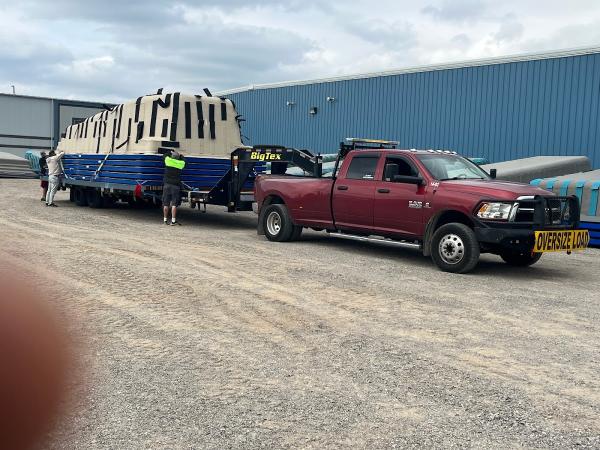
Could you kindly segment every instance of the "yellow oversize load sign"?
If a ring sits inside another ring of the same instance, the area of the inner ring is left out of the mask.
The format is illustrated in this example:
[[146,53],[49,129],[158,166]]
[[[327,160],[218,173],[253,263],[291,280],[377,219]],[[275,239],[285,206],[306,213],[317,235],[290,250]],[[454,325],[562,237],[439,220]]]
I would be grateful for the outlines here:
[[581,250],[586,248],[589,242],[590,238],[588,230],[566,230],[564,231],[535,231],[535,244],[533,250],[534,253],[551,252]]

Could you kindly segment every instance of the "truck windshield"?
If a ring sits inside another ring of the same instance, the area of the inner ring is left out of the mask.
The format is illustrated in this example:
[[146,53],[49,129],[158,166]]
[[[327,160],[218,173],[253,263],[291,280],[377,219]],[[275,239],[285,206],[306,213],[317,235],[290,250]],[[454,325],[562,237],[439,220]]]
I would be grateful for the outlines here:
[[489,175],[477,165],[466,159],[459,156],[443,154],[424,154],[416,156],[424,165],[433,177],[440,181],[447,180],[476,179],[490,179]]

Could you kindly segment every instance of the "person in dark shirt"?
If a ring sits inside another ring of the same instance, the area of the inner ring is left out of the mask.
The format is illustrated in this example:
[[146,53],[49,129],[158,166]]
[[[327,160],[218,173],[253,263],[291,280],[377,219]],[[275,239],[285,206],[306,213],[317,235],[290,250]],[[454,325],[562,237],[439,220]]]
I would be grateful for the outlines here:
[[[181,182],[181,174],[185,166],[184,156],[175,151],[164,155],[164,160],[165,168],[163,180],[163,215],[165,225],[181,225],[176,219],[176,211],[181,202],[180,186]],[[171,222],[168,221],[169,209],[171,212]]]
[[41,179],[44,176],[46,176],[48,171],[47,160],[46,162],[47,156],[46,152],[41,152],[41,156],[39,161],[40,171],[40,177],[41,181],[40,186],[42,194],[41,201],[46,201],[46,197],[48,189],[48,181]]

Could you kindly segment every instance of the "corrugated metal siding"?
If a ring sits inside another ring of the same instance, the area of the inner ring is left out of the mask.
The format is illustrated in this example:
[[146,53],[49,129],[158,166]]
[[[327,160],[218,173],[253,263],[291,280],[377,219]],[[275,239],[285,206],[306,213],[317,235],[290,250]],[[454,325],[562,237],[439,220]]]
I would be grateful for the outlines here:
[[86,118],[104,109],[101,104],[89,102],[76,102],[68,100],[55,100],[47,98],[0,94],[0,150],[22,156],[27,149],[42,150],[54,148],[58,141],[60,132],[63,132],[67,125],[71,125],[73,117]]
[[52,108],[51,99],[27,98],[17,96],[1,95],[0,100],[0,150],[22,156],[27,149],[49,149],[51,145],[52,121]]
[[50,137],[52,129],[52,107],[51,100],[4,95],[0,97],[0,134],[22,135],[45,136]]
[[[236,102],[238,110],[247,119],[242,128],[249,144],[274,143],[306,148],[323,153],[335,152],[341,139],[347,136],[396,139],[405,148],[431,148],[455,150],[465,155],[486,157],[491,161],[500,161],[538,155],[588,155],[592,160],[594,167],[600,167],[599,103],[600,99],[600,54],[586,55],[498,64],[320,83],[251,90],[228,95]],[[318,114],[310,116],[309,108],[318,107]],[[327,96],[336,98],[336,102],[326,102]],[[288,101],[296,102],[295,106],[285,106]]]

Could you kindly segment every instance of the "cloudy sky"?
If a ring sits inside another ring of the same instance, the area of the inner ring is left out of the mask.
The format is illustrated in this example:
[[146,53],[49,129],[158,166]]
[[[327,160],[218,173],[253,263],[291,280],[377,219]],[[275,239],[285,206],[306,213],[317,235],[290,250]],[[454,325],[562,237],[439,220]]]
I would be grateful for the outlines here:
[[198,1],[120,0],[85,1],[71,0],[0,0],[0,92],[11,92],[11,84],[22,94],[105,101],[123,101],[160,88],[196,93],[206,86],[215,91],[253,84],[341,75],[528,52],[600,45],[600,3],[596,0],[552,0],[538,1],[506,0],[432,0],[423,2],[403,0],[222,0],[218,2]]

